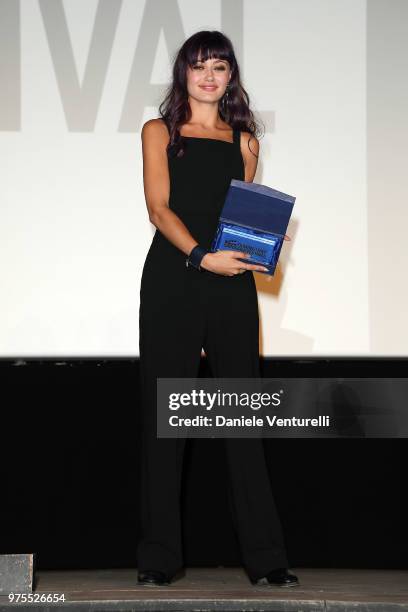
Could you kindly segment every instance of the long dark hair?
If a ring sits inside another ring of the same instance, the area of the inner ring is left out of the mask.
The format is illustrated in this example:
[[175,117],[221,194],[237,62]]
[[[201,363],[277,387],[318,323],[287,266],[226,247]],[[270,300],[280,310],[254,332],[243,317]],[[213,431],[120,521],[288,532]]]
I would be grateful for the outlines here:
[[181,126],[190,120],[192,114],[190,105],[188,101],[187,80],[187,67],[193,67],[196,63],[199,56],[202,61],[212,58],[226,60],[230,63],[231,73],[228,90],[228,96],[224,95],[219,102],[219,113],[222,119],[234,129],[248,132],[255,136],[261,135],[258,123],[249,107],[249,97],[240,80],[240,72],[231,41],[226,35],[219,31],[211,31],[203,30],[194,34],[187,39],[176,54],[172,72],[172,81],[159,108],[159,112],[169,131],[170,139],[167,148],[167,153],[179,157],[183,155],[185,142],[179,131]]

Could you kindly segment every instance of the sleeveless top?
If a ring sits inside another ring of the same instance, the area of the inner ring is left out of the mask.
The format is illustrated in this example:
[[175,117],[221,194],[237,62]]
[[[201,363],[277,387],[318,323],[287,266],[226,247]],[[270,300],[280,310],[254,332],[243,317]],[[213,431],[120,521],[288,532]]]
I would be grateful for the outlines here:
[[[170,186],[169,207],[178,215],[197,242],[206,249],[210,249],[214,238],[219,218],[230,183],[231,179],[245,180],[245,174],[244,163],[240,147],[240,130],[233,130],[233,142],[202,137],[184,136],[184,155],[180,157],[168,156],[168,164],[170,180]],[[181,261],[186,259],[186,255],[168,240],[157,228],[148,254],[153,255],[152,251],[156,250],[163,264],[163,257],[169,257],[168,263],[175,258]]]

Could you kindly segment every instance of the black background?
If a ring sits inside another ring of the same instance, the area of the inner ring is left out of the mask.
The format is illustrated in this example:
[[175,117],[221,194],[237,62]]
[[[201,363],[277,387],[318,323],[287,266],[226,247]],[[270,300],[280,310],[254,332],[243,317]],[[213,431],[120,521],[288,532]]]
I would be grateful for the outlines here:
[[[137,567],[136,548],[139,536],[139,359],[14,358],[0,360],[1,383],[1,469],[0,554],[35,552],[38,569],[61,569]],[[408,505],[405,499],[407,464],[407,439],[301,439],[264,439],[265,450],[272,487],[283,525],[290,567],[407,568],[408,539],[406,521]],[[185,566],[241,566],[239,546],[229,513],[225,484],[226,472],[222,439],[189,439],[186,444],[182,500]],[[406,377],[407,359],[314,359],[273,358],[260,360],[264,377]],[[200,376],[212,376],[203,357]]]

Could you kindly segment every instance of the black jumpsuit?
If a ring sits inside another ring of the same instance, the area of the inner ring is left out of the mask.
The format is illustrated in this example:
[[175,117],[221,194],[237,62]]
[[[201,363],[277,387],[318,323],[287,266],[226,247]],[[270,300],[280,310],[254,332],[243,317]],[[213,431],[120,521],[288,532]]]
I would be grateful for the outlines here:
[[[259,377],[259,358],[258,307],[256,287],[252,270],[231,277],[185,266],[186,255],[169,241],[157,228],[143,267],[140,290],[140,375],[142,407],[141,476],[141,538],[137,550],[138,571],[161,570],[171,579],[183,566],[181,532],[180,497],[181,475],[185,438],[156,438],[156,377],[197,377],[202,347],[205,351],[213,377]],[[275,568],[288,566],[281,525],[271,490],[261,438],[225,438],[224,445],[229,477],[228,493],[233,523],[238,536],[243,564],[250,579],[257,579]],[[233,130],[233,142],[209,138],[185,137],[185,157],[169,157],[170,191],[169,206],[181,219],[200,245],[210,248],[231,178],[245,180],[244,165],[240,147],[240,131]]]

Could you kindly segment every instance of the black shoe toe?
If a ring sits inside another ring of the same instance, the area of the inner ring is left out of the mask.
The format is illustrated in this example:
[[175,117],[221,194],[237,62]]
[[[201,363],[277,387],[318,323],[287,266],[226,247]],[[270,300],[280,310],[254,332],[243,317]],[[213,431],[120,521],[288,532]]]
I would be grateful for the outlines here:
[[169,580],[165,573],[157,570],[148,570],[146,571],[142,571],[138,573],[138,583],[143,585],[152,586],[162,586],[171,584]]
[[287,568],[279,568],[271,571],[264,576],[255,580],[251,580],[252,584],[259,586],[266,585],[270,585],[274,586],[285,587],[298,586],[299,582],[297,576],[290,572],[289,572]]

